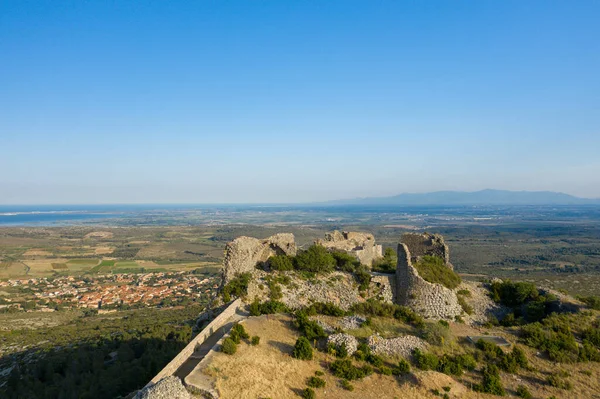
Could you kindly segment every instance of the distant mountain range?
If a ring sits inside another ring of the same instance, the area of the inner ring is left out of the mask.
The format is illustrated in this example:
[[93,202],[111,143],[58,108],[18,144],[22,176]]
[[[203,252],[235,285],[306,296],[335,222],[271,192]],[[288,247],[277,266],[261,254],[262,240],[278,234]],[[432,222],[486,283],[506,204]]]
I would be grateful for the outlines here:
[[334,205],[404,205],[408,206],[421,205],[569,205],[600,204],[600,199],[590,199],[577,197],[563,193],[546,191],[515,191],[487,189],[473,192],[451,191],[441,191],[426,193],[406,193],[388,197],[376,197],[329,201],[325,204]]

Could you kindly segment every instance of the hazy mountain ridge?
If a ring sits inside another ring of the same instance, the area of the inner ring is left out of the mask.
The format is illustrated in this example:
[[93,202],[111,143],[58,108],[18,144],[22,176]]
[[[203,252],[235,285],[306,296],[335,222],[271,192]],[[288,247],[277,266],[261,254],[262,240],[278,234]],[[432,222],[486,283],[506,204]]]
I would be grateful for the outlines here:
[[472,192],[454,191],[439,191],[427,193],[405,193],[388,197],[372,197],[330,201],[326,204],[337,205],[574,205],[595,204],[600,205],[600,199],[594,199],[582,198],[559,192],[543,191],[515,191],[486,189]]

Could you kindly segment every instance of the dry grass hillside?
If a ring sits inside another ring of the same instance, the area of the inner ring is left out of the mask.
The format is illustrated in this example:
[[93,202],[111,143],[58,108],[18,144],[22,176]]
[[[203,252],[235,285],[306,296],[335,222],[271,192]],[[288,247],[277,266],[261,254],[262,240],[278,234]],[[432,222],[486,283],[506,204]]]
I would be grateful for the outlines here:
[[[493,398],[498,396],[475,392],[470,388],[481,381],[480,369],[486,364],[480,361],[475,371],[467,371],[459,377],[447,375],[434,371],[425,371],[413,366],[410,373],[404,376],[384,375],[377,371],[361,379],[352,381],[353,392],[343,388],[341,379],[334,376],[329,370],[329,365],[337,359],[323,350],[315,350],[313,360],[299,360],[292,357],[293,348],[299,334],[290,315],[280,314],[251,317],[243,323],[250,336],[260,336],[260,345],[254,346],[242,341],[236,353],[232,355],[217,352],[204,372],[214,378],[214,383],[222,398],[301,398],[309,378],[322,371],[326,387],[314,388],[317,398],[442,398]],[[499,373],[507,396],[517,396],[518,386],[526,386],[534,398],[598,398],[600,394],[600,369],[597,363],[580,363],[565,365],[552,362],[531,348],[522,347],[527,355],[531,370],[521,370],[517,373]],[[510,329],[495,327],[488,329],[457,323],[451,323],[452,342],[441,346],[432,345],[429,350],[434,353],[453,353],[476,352],[475,346],[466,342],[467,335],[482,334],[491,334],[503,336],[511,342],[516,342],[515,332]],[[372,327],[350,330],[350,334],[362,337],[376,330],[387,331],[389,337],[401,332],[410,333],[410,327],[398,321],[378,318]],[[546,382],[547,377],[561,371],[574,387],[569,391],[550,386]],[[387,367],[393,367],[400,358],[382,356]],[[319,317],[325,321],[335,324],[335,317]],[[366,363],[354,360],[357,365]]]

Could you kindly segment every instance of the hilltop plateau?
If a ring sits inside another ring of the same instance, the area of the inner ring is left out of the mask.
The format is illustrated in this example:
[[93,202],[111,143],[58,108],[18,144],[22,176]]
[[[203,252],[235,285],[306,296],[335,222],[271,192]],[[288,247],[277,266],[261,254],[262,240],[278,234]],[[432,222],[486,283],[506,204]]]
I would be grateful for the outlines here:
[[508,395],[526,398],[593,397],[599,392],[600,363],[600,300],[596,297],[570,297],[564,293],[530,283],[501,280],[464,281],[454,270],[449,248],[441,234],[405,233],[395,249],[381,247],[372,234],[334,231],[310,245],[298,247],[292,234],[278,234],[262,239],[239,237],[227,244],[219,294],[212,304],[216,316],[194,340],[138,394],[138,398],[187,397],[232,398],[384,398],[483,398]]

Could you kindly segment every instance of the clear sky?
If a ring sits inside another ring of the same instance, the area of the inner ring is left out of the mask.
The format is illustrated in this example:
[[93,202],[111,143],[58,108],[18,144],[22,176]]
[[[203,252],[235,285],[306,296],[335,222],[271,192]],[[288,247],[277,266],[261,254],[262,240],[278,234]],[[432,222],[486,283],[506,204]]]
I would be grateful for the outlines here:
[[307,1],[59,1],[2,0],[0,6],[0,203],[120,203],[295,202],[442,190],[476,190],[484,188],[561,191],[590,198],[600,196],[600,1],[485,1]]

